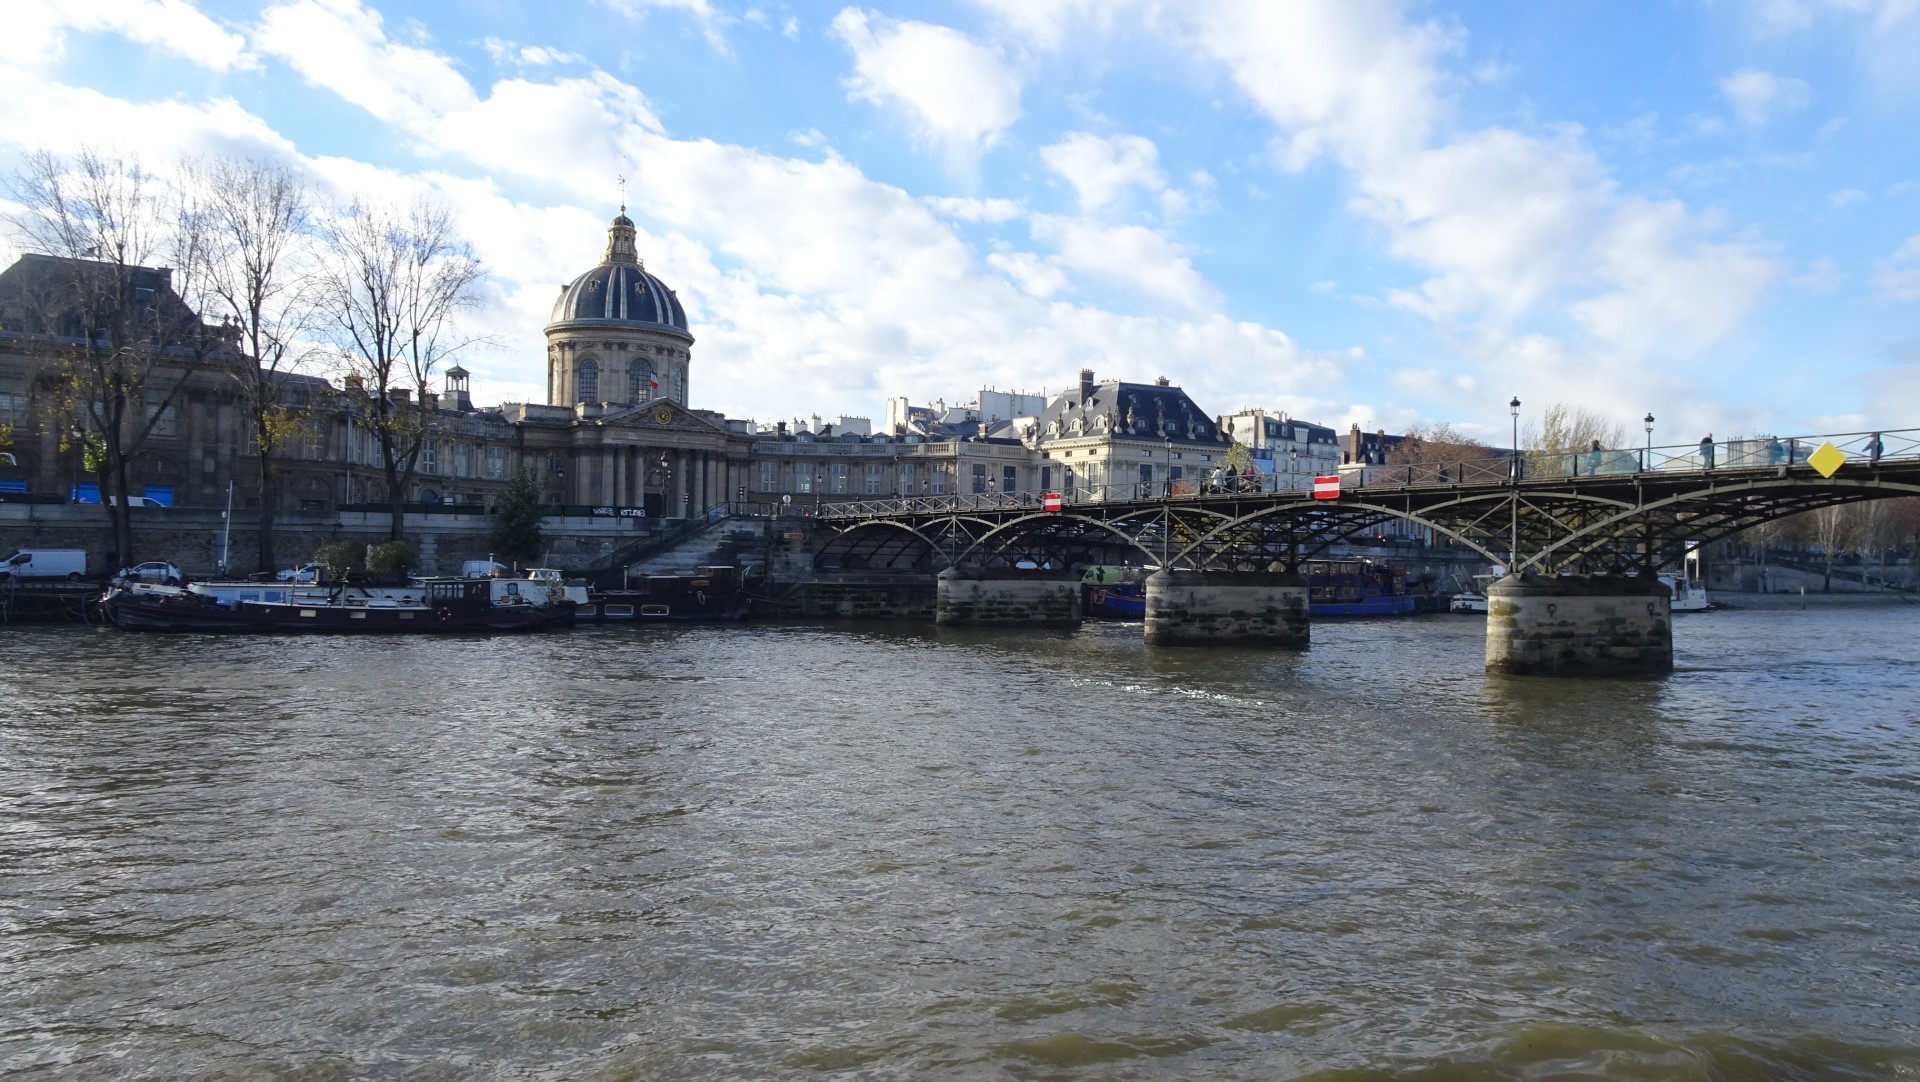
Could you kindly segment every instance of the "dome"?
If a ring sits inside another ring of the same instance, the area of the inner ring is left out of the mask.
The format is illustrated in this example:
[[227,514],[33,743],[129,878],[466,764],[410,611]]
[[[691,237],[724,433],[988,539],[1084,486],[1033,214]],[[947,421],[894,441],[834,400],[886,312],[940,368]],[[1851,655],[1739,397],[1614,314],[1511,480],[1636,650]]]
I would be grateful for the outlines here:
[[589,321],[662,327],[687,333],[688,322],[682,305],[664,283],[637,264],[604,263],[581,275],[562,289],[553,309],[550,323]]
[[551,314],[550,325],[584,321],[673,329],[686,336],[689,327],[684,310],[674,293],[661,281],[646,271],[637,254],[635,225],[622,209],[610,225],[608,247],[601,263],[563,287]]

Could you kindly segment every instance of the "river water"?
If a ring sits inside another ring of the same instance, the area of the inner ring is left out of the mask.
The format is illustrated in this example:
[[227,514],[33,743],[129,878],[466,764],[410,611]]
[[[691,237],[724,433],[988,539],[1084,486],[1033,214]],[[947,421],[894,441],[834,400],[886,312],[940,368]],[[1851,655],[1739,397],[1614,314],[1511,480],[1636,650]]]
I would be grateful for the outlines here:
[[1920,609],[1712,613],[1678,618],[1671,678],[1598,682],[1487,677],[1479,621],[1462,617],[1319,623],[1305,652],[1147,649],[1136,625],[1091,625],[1076,632],[957,632],[903,625],[586,629],[535,637],[416,640],[171,637],[69,627],[0,631],[0,1074],[13,1078],[494,1079],[1872,1079],[1920,1076]]

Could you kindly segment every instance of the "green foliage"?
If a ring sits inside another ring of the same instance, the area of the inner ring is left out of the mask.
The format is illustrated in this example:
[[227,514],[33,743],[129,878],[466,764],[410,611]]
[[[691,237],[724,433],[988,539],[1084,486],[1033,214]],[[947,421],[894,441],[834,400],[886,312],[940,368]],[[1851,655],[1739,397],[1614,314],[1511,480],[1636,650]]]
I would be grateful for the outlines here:
[[369,547],[367,554],[367,570],[375,575],[404,573],[417,562],[410,543],[403,541],[391,541]]
[[107,446],[105,439],[98,432],[87,432],[82,436],[81,445],[84,469],[89,473],[95,473],[103,469],[106,462]]
[[541,557],[544,545],[541,529],[542,507],[541,481],[538,472],[531,466],[526,466],[514,475],[505,491],[494,505],[495,521],[493,535],[495,552],[509,562],[530,563]]
[[367,546],[362,542],[343,540],[320,545],[314,552],[313,561],[334,572],[343,573],[364,568]]

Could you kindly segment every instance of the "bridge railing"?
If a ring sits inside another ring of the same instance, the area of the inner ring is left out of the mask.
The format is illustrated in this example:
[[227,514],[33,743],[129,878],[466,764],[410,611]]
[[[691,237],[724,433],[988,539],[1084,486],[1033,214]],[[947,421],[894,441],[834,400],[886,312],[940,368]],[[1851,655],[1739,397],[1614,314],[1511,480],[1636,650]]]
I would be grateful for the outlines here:
[[[1808,457],[1822,445],[1831,442],[1851,466],[1920,458],[1920,429],[1781,437],[1761,436],[1689,444],[1560,452],[1525,450],[1479,458],[1339,466],[1342,490],[1423,486],[1479,486],[1508,483],[1515,478],[1540,481],[1586,477],[1778,467],[1807,468]],[[1210,477],[1079,486],[1059,490],[1064,506],[1126,502],[1182,501],[1263,494],[1309,494],[1314,478],[1272,474],[1224,476],[1217,484]],[[889,497],[821,503],[806,512],[825,518],[869,518],[899,515],[939,515],[1043,509],[1041,492],[989,492]]]

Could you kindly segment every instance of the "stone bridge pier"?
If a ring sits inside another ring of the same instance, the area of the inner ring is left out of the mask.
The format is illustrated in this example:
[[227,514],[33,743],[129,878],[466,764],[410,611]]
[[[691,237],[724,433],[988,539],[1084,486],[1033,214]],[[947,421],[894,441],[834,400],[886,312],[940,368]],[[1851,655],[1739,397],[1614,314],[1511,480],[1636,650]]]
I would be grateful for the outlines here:
[[1069,571],[954,567],[941,572],[936,579],[935,624],[950,626],[1075,626],[1083,619],[1082,593],[1079,576]]
[[1304,648],[1309,642],[1309,591],[1304,579],[1288,572],[1160,571],[1148,577],[1145,584],[1145,642],[1156,645],[1275,645]]
[[1507,674],[1568,676],[1665,674],[1672,670],[1671,595],[1669,588],[1653,576],[1551,576],[1525,574],[1505,576],[1489,585],[1485,666],[1487,671]]

